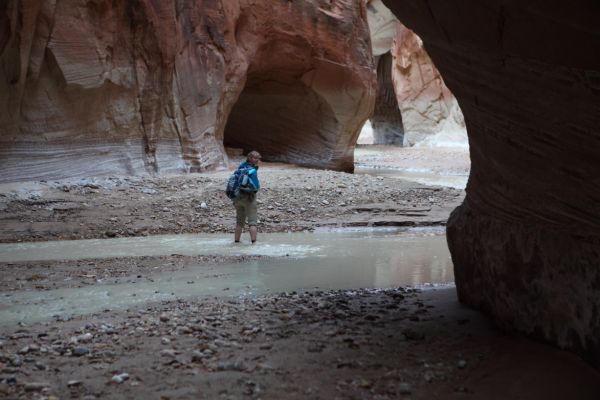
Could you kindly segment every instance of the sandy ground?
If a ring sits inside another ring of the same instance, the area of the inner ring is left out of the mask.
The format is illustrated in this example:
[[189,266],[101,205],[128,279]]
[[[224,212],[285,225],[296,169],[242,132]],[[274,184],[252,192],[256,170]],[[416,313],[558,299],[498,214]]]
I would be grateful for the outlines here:
[[599,374],[570,354],[514,336],[504,335],[496,330],[479,313],[463,308],[457,303],[453,289],[420,292],[416,290],[399,288],[391,290],[361,290],[278,294],[247,299],[204,299],[160,303],[118,313],[110,312],[76,318],[69,321],[18,327],[3,334],[0,359],[0,394],[3,398],[166,399],[395,399],[596,399],[600,389]]
[[[458,304],[454,289],[418,291],[407,287],[390,290],[362,290],[272,294],[253,298],[202,298],[155,303],[122,312],[111,311],[59,321],[0,328],[0,398],[53,399],[75,398],[96,399],[148,398],[153,399],[239,398],[266,399],[596,399],[600,398],[600,375],[575,356],[495,329],[485,317]],[[234,210],[222,190],[229,170],[211,173],[156,177],[113,177],[0,185],[0,242],[137,236],[161,233],[233,232]],[[263,188],[259,195],[260,232],[303,231],[322,226],[443,225],[452,209],[462,202],[464,191],[448,188],[430,187],[395,179],[265,164],[259,172]],[[107,278],[125,279],[178,270],[191,262],[213,267],[223,262],[247,262],[250,257],[186,256],[132,257],[99,260],[13,263],[1,263],[0,295],[26,290],[41,291],[71,285],[92,286]],[[356,158],[369,163],[403,168],[412,165],[416,152],[370,150]],[[468,158],[455,156],[453,162],[436,152],[425,167],[442,173],[468,170]]]

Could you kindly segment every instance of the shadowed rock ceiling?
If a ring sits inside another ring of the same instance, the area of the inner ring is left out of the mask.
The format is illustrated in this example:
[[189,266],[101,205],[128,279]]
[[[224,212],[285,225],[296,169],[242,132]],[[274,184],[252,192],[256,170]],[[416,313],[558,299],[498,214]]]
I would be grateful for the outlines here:
[[460,301],[490,313],[501,326],[521,331],[580,353],[589,360],[600,366],[600,132],[600,26],[597,22],[600,6],[584,0],[572,2],[511,1],[383,0],[398,18],[421,37],[429,54],[460,103],[467,124],[472,164],[465,203],[452,214],[448,227],[448,240],[454,263]]

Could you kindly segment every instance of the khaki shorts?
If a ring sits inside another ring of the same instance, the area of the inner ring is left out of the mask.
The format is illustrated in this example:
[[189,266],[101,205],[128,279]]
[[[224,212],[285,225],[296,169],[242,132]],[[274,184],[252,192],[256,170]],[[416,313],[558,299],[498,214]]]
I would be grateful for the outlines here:
[[253,226],[257,225],[257,212],[256,193],[241,193],[239,197],[233,203],[236,210],[236,225],[243,227],[247,221],[248,225]]

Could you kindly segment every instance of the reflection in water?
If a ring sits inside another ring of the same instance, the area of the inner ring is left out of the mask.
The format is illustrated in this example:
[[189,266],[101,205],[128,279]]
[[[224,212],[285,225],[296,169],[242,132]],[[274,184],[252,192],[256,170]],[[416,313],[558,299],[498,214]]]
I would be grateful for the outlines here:
[[454,273],[442,228],[327,230],[313,233],[263,234],[259,245],[233,245],[231,237],[222,235],[169,235],[139,238],[24,243],[0,245],[0,261],[100,258],[104,257],[183,254],[194,255],[265,255],[279,258],[248,262],[211,266],[191,264],[183,270],[155,275],[151,278],[137,278],[110,284],[98,284],[92,287],[59,289],[47,291],[0,293],[4,307],[0,311],[0,325],[14,324],[18,321],[42,321],[54,315],[70,315],[97,312],[106,308],[120,309],[151,301],[211,295],[245,296],[271,292],[307,290],[317,287],[323,289],[346,289],[364,287],[378,288],[452,282]]

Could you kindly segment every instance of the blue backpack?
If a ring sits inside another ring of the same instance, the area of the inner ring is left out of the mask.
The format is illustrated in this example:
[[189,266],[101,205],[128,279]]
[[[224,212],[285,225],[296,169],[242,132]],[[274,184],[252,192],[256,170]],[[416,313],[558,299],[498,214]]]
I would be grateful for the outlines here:
[[243,191],[243,188],[247,187],[249,179],[249,173],[252,168],[248,167],[246,168],[239,168],[231,174],[227,181],[226,192],[227,197],[233,200],[239,197],[241,191]]

